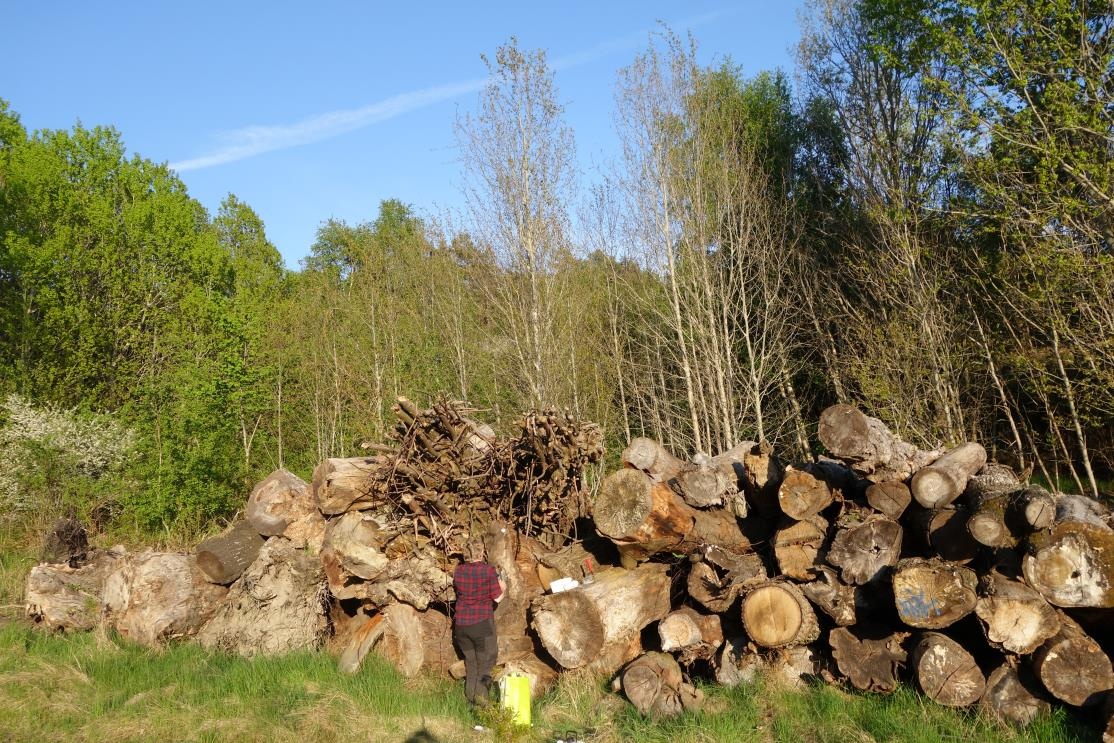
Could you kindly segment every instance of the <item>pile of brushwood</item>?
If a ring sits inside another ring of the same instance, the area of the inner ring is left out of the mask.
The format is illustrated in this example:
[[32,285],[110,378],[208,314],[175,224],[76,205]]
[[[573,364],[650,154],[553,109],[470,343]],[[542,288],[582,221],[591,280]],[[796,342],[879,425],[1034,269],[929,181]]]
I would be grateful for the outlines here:
[[513,437],[500,438],[463,403],[443,402],[423,410],[399,398],[394,443],[365,445],[369,456],[323,461],[309,484],[281,469],[254,488],[242,519],[189,554],[82,549],[82,555],[34,567],[28,581],[28,612],[48,627],[75,630],[108,623],[122,634],[149,645],[188,635],[209,646],[249,655],[326,646],[353,672],[370,651],[388,658],[403,674],[463,672],[451,639],[452,572],[468,535],[480,534],[508,589],[495,614],[499,640],[498,673],[523,672],[539,696],[566,670],[587,669],[611,675],[614,687],[645,714],[668,715],[701,705],[695,677],[735,686],[760,674],[793,683],[815,678],[881,694],[909,681],[941,705],[981,708],[1001,721],[1024,726],[1059,703],[1085,709],[1114,739],[1114,632],[1114,516],[1096,500],[1030,486],[974,442],[927,452],[902,441],[880,421],[844,404],[824,410],[817,430],[828,455],[803,463],[782,463],[766,442],[743,442],[722,453],[680,459],[650,439],[634,439],[622,454],[624,467],[597,481],[592,498],[585,477],[602,459],[599,427],[553,409],[524,415]]

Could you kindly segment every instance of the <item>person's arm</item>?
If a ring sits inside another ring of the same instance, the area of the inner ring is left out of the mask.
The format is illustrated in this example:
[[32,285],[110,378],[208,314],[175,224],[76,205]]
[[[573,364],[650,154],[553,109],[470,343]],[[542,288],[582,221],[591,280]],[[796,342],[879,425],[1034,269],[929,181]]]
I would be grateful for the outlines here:
[[501,602],[505,595],[506,585],[502,577],[496,569],[497,587],[497,594],[492,596],[493,601],[497,603]]

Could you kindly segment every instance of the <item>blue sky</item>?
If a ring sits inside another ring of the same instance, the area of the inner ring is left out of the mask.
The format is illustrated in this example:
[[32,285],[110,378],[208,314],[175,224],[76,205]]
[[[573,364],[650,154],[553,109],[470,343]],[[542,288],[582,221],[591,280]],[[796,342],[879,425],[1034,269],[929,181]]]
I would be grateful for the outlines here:
[[25,2],[8,4],[4,13],[6,62],[0,69],[0,91],[29,128],[67,128],[75,122],[116,125],[132,152],[177,166],[191,193],[213,212],[228,191],[248,202],[263,218],[270,237],[293,269],[308,252],[319,223],[331,217],[357,222],[374,218],[382,199],[399,198],[424,213],[462,205],[453,123],[458,113],[473,108],[486,70],[480,57],[515,35],[523,48],[544,48],[557,68],[556,81],[585,172],[615,154],[611,103],[616,72],[644,48],[659,19],[681,33],[691,29],[707,62],[729,55],[748,74],[779,67],[791,74],[800,2],[700,2],[430,3],[272,2],[83,2]]

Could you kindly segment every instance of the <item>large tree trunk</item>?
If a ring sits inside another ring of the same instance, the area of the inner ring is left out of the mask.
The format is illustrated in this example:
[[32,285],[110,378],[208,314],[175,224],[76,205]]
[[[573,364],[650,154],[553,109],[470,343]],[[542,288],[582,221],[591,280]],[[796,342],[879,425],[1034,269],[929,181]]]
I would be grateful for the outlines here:
[[829,634],[829,641],[834,659],[841,674],[849,680],[854,687],[864,691],[881,692],[892,692],[898,687],[897,669],[905,664],[907,654],[902,645],[908,633],[892,633],[882,630],[857,626],[833,628]]
[[52,630],[77,631],[90,630],[96,626],[101,612],[103,591],[106,579],[120,564],[125,555],[122,548],[110,551],[95,551],[85,563],[75,568],[65,564],[42,564],[32,567],[28,575],[25,598],[25,611],[32,620]]
[[1077,623],[1061,613],[1059,632],[1043,644],[1033,656],[1033,667],[1037,676],[1052,695],[1069,704],[1077,706],[1088,706],[1100,703],[1107,692],[1114,687],[1114,673],[1110,659],[1096,642],[1084,632]]
[[827,408],[821,414],[818,429],[818,436],[825,447],[836,457],[849,463],[854,470],[873,482],[882,482],[888,480],[907,480],[912,474],[932,461],[940,453],[920,451],[895,435],[878,419],[869,417],[854,407],[840,404]]
[[973,611],[976,605],[976,593],[977,577],[974,571],[962,566],[935,559],[908,558],[898,562],[894,569],[892,578],[895,601],[899,617],[908,626],[924,629],[939,629],[949,626]]
[[975,442],[967,442],[948,451],[929,465],[918,470],[911,480],[910,487],[914,499],[925,508],[936,509],[949,505],[965,491],[969,478],[985,466],[987,458],[985,447]]
[[867,515],[861,522],[845,515],[828,552],[827,559],[830,564],[841,569],[841,576],[844,581],[856,585],[863,585],[881,576],[886,568],[895,564],[900,556],[903,532],[898,523],[879,515]]
[[784,581],[772,581],[747,592],[742,604],[742,620],[748,636],[758,645],[770,648],[809,644],[819,637],[819,626],[813,609],[799,588],[794,584]]
[[328,515],[337,515],[352,509],[368,508],[376,504],[376,499],[370,488],[372,476],[387,463],[385,457],[374,456],[370,457],[338,458],[327,459],[320,463],[314,471],[311,487],[317,506],[322,513]]
[[671,612],[658,623],[658,632],[662,651],[681,654],[681,661],[687,665],[698,659],[710,659],[724,642],[720,618],[717,614],[702,614],[689,607],[683,607]]
[[972,656],[954,640],[940,633],[926,632],[919,639],[912,654],[912,671],[922,691],[933,700],[945,706],[965,707],[977,703],[985,690],[985,678]]
[[1049,714],[1051,706],[1047,700],[1043,699],[1036,683],[1020,675],[1018,669],[1008,663],[1004,663],[988,675],[985,691],[980,701],[982,710],[996,720],[1020,727],[1026,727],[1038,717]]
[[623,670],[621,680],[623,692],[641,714],[654,717],[675,716],[686,710],[697,710],[702,702],[702,693],[686,681],[676,660],[664,653],[650,652],[629,663]]
[[315,551],[320,550],[325,528],[325,524],[309,486],[304,480],[284,469],[277,469],[255,486],[248,500],[244,516],[262,536],[284,536],[300,547],[306,546]]
[[1025,579],[1052,604],[1064,607],[1114,608],[1114,531],[1108,523],[1110,515],[1101,504],[1084,496],[1064,495],[1057,500],[1056,522],[1049,531],[1033,534],[1029,541],[1032,553],[1023,559]]
[[593,583],[560,593],[541,596],[532,605],[532,625],[544,647],[562,667],[571,669],[583,667],[607,651],[608,646],[629,644],[631,636],[639,633],[643,627],[663,617],[670,612],[668,567],[662,564],[648,563],[630,571],[619,568],[607,568],[597,572]]
[[1054,636],[1059,630],[1059,618],[1057,612],[1035,590],[1023,583],[1009,579],[995,571],[981,577],[975,611],[983,626],[988,640],[993,647],[1020,655],[1032,654],[1047,640]]
[[254,562],[231,587],[227,596],[210,619],[199,631],[197,639],[204,647],[215,648],[245,656],[279,654],[304,649],[318,649],[322,644],[328,631],[327,592],[320,560],[296,546],[294,542],[282,537],[272,537],[265,545]]
[[108,617],[120,634],[140,644],[155,646],[172,639],[195,634],[213,614],[229,591],[226,587],[211,583],[206,579],[192,555],[148,551],[127,556],[105,580],[103,597]]
[[205,540],[198,545],[195,552],[197,563],[207,579],[215,584],[228,585],[235,581],[255,560],[265,541],[248,519],[240,519],[224,532],[218,536]]

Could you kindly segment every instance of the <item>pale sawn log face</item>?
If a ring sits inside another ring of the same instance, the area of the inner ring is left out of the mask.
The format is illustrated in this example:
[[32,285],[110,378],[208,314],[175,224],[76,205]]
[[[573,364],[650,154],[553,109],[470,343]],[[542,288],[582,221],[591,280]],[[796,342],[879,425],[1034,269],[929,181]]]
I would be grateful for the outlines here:
[[1110,659],[1095,640],[1085,633],[1076,622],[1061,613],[1059,632],[1043,644],[1032,657],[1033,669],[1047,690],[1055,697],[1068,704],[1076,706],[1092,706],[1101,703],[1110,689],[1114,689],[1114,672]]
[[907,558],[898,562],[891,574],[896,607],[901,621],[911,627],[923,629],[939,629],[949,626],[972,612],[976,605],[977,576],[973,570],[938,559]]
[[954,640],[940,633],[926,632],[918,640],[912,655],[913,672],[922,691],[936,702],[946,706],[965,707],[977,703],[985,691],[985,678],[971,654]]
[[986,465],[987,459],[985,448],[976,442],[967,442],[948,451],[931,464],[918,470],[913,476],[910,487],[913,496],[924,508],[941,508],[952,503],[965,491],[969,478]]
[[1004,663],[987,676],[986,689],[980,701],[980,708],[994,719],[1023,728],[1027,726],[1039,717],[1050,713],[1051,705],[1043,695],[1038,683],[1020,675],[1019,670],[1008,663]]

